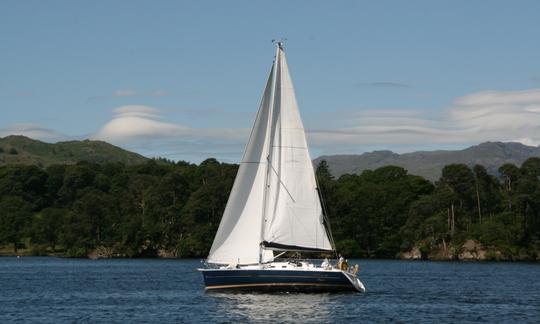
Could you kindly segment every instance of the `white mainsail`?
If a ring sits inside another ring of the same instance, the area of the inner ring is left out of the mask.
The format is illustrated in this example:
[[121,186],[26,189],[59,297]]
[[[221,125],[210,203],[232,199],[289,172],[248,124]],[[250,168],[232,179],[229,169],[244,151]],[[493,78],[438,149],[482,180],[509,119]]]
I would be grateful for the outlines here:
[[295,94],[286,59],[282,48],[278,46],[276,62],[276,86],[274,96],[274,109],[272,115],[272,127],[268,192],[264,240],[267,247],[283,250],[332,250],[323,222],[323,215],[312,163],[307,145],[303,126],[298,109]]
[[278,44],[277,52],[250,137],[223,216],[208,257],[207,262],[222,264],[250,264],[270,261],[274,258],[272,250],[295,250],[328,251],[332,250],[323,222],[323,215],[312,164],[286,60],[281,44]]

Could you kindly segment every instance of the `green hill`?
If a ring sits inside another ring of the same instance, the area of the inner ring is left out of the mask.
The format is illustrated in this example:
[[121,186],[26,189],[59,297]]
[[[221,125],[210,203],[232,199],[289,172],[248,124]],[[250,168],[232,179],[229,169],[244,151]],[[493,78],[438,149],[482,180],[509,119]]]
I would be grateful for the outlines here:
[[96,163],[115,162],[122,162],[128,165],[143,163],[148,159],[143,156],[123,149],[102,141],[83,140],[79,141],[75,140],[55,143],[46,143],[23,136],[11,135],[0,139],[0,165],[13,164],[36,165],[44,167],[54,164],[73,164],[79,161],[87,161]]

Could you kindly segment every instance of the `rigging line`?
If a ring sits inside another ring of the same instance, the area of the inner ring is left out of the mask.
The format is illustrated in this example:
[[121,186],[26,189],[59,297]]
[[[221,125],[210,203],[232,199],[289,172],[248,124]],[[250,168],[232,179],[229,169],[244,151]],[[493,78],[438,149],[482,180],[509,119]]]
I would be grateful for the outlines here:
[[281,179],[281,178],[271,163],[269,159],[268,161],[268,164],[272,170],[278,177],[278,179],[281,184],[284,188],[289,196],[293,202],[297,202],[295,200],[285,185]]
[[317,191],[318,191],[321,204],[323,212],[323,218],[325,222],[326,226],[325,227],[335,254],[337,259],[338,256],[337,251],[333,237],[329,219],[328,216],[326,206],[323,197],[322,191],[320,186],[319,185],[317,174],[315,172],[315,179],[317,187]]

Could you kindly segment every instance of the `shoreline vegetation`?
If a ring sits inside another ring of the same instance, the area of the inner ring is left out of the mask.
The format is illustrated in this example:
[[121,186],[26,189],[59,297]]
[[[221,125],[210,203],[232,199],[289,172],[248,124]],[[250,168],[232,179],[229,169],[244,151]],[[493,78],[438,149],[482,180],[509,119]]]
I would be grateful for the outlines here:
[[[501,251],[495,248],[485,248],[482,244],[475,240],[467,240],[462,247],[459,254],[455,255],[455,249],[449,251],[439,250],[434,254],[426,256],[416,247],[409,251],[398,253],[394,258],[368,258],[368,259],[391,260],[422,261],[474,262],[540,262],[540,253],[537,254],[536,258],[522,257],[520,258],[504,256]],[[39,249],[42,247],[31,247],[26,249],[18,250],[16,254],[9,246],[3,246],[0,250],[0,258],[7,257],[30,257],[41,256],[65,258],[78,258],[94,260],[105,259],[129,259],[140,258],[140,256],[127,256],[126,254],[120,253],[109,247],[100,246],[91,251],[87,255],[79,256],[72,256],[68,255],[62,250],[53,251],[49,249]],[[172,259],[203,259],[205,256],[195,257],[181,257],[177,255],[176,251],[163,250],[159,250],[156,255],[144,256],[141,258]],[[331,259],[336,257],[332,255],[315,255],[313,259],[322,259],[326,257]],[[347,257],[351,259],[363,259],[358,257]]]
[[[80,162],[68,165],[57,164],[44,167],[21,165],[0,165],[0,256],[14,256],[43,255],[97,259],[104,258],[203,258],[207,255],[227,201],[238,168],[236,164],[221,163],[214,159],[207,159],[199,165],[156,159],[135,165],[127,165],[121,162],[96,163]],[[324,160],[319,163],[316,172],[338,251],[349,258],[428,260],[499,261],[540,261],[540,158],[529,158],[519,167],[508,163],[500,167],[498,177],[490,175],[482,165],[451,164],[444,167],[440,178],[435,183],[409,173],[401,167],[389,166],[334,178]]]

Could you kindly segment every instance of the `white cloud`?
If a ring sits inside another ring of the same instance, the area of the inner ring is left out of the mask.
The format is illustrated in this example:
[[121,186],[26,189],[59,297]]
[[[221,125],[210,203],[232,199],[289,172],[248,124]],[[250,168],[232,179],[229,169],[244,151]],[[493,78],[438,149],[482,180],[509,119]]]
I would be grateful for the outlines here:
[[425,111],[417,110],[378,110],[370,109],[351,114],[342,121],[343,125],[330,129],[316,129],[308,133],[311,143],[321,147],[366,145],[404,145],[408,147],[442,144],[453,144],[464,145],[475,144],[485,141],[518,141],[528,145],[540,145],[540,88],[521,91],[487,91],[475,93],[455,99],[449,108],[438,116],[429,116]]
[[[308,137],[313,153],[336,153],[341,152],[358,153],[363,151],[382,148],[411,151],[428,147],[436,147],[452,145],[465,146],[487,141],[516,141],[528,145],[540,145],[540,88],[521,91],[487,91],[474,93],[455,99],[448,108],[441,113],[435,113],[431,110],[405,109],[363,109],[345,114],[336,113],[330,118],[324,118],[324,128],[312,128],[306,123]],[[239,128],[193,128],[175,123],[163,121],[159,109],[147,106],[124,106],[113,109],[115,116],[95,134],[96,138],[127,146],[151,155],[161,155],[178,158],[214,156],[236,160],[241,156],[242,150],[249,135],[249,129]]]
[[128,105],[124,106],[121,106],[113,109],[113,111],[116,115],[116,117],[120,117],[135,116],[153,118],[159,118],[159,110],[155,108],[147,106],[141,105]]
[[221,128],[192,128],[176,123],[162,121],[161,113],[159,109],[153,107],[137,105],[116,107],[113,111],[115,116],[91,137],[124,146],[150,156],[162,156],[186,159],[190,157],[196,161],[209,156],[219,156],[227,152],[235,151],[239,156],[249,133],[249,129]]
[[448,111],[448,123],[470,130],[470,139],[478,141],[494,140],[503,141],[513,141],[524,139],[522,143],[536,145],[540,144],[540,88],[521,91],[489,91],[473,94],[457,99]]
[[[410,109],[361,109],[345,114],[336,110],[328,115],[320,116],[310,115],[305,124],[309,141],[314,157],[319,154],[358,153],[375,149],[391,149],[399,152],[454,146],[466,146],[486,141],[513,141],[535,146],[540,144],[540,88],[521,91],[487,91],[470,94],[453,100],[448,108],[439,113],[428,110]],[[140,105],[130,105],[114,108],[112,119],[103,125],[92,137],[113,143],[149,156],[162,156],[175,159],[187,159],[195,162],[211,156],[230,161],[239,161],[250,131],[246,128],[195,128],[172,121],[157,108]],[[35,124],[17,124],[0,129],[0,136],[6,136],[10,134],[20,134],[44,140],[52,140],[62,137],[59,133]],[[318,122],[324,127],[315,127]]]
[[33,123],[20,123],[9,125],[4,128],[0,128],[0,137],[3,137],[11,135],[21,135],[35,139],[49,141],[58,140],[64,137],[61,134],[53,130],[41,127],[40,125]]
[[99,139],[115,143],[127,143],[143,139],[159,137],[163,137],[180,136],[184,135],[188,132],[188,128],[178,124],[164,122],[159,120],[158,109],[151,107],[139,105],[117,107],[113,111],[116,115],[93,136],[95,139]]
[[487,91],[479,92],[464,96],[457,99],[453,102],[458,106],[478,106],[501,105],[511,104],[512,105],[520,104],[539,103],[540,101],[540,89],[527,89],[529,90],[511,91]]

